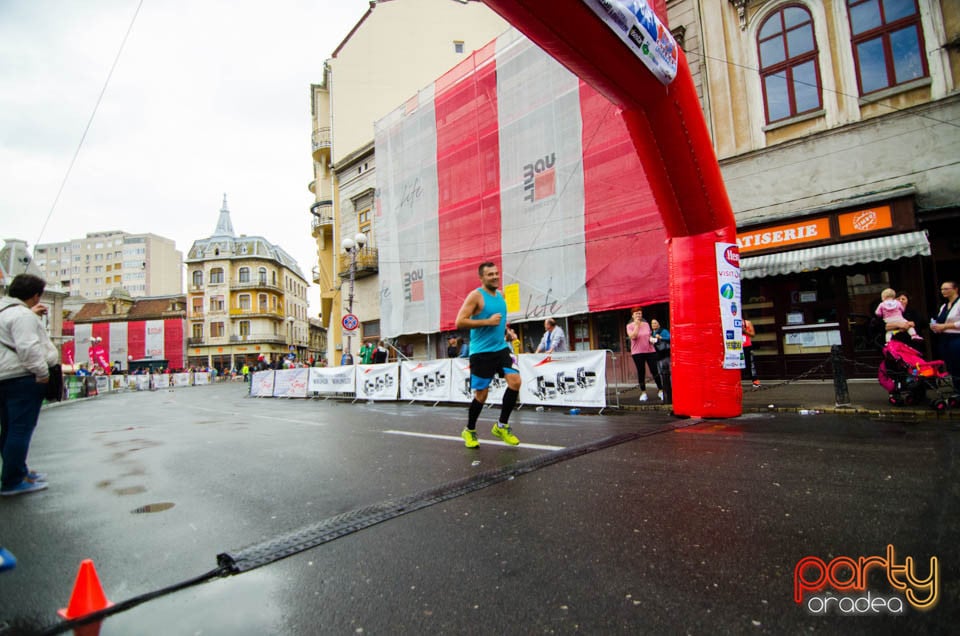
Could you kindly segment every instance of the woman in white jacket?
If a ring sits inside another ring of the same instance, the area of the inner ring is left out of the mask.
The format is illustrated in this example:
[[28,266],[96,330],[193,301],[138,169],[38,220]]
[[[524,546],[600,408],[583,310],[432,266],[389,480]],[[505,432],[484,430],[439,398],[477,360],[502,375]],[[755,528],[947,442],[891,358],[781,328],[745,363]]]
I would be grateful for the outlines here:
[[45,287],[45,280],[29,274],[20,274],[12,280],[8,289],[8,296],[0,299],[0,456],[2,460],[2,473],[0,477],[0,496],[13,496],[46,489],[45,475],[29,471],[26,460],[33,432],[36,426],[49,377],[49,367],[58,363],[58,353],[49,338],[34,308],[42,310],[40,299]]

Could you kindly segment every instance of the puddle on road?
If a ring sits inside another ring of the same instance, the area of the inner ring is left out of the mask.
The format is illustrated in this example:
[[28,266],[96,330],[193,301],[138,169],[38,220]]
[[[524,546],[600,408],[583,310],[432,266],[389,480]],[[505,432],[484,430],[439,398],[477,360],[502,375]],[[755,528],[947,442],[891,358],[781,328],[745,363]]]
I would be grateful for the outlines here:
[[162,512],[171,508],[176,504],[169,502],[162,502],[158,503],[149,504],[134,509],[130,512],[134,514]]

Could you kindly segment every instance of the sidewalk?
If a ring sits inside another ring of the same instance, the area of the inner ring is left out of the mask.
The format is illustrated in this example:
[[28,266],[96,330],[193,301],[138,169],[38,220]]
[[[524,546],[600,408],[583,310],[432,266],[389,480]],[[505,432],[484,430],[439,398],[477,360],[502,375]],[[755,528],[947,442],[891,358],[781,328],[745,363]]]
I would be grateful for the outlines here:
[[[833,380],[769,381],[756,390],[747,382],[743,382],[743,412],[787,412],[814,411],[830,413],[867,415],[888,417],[960,419],[960,407],[947,409],[938,413],[929,405],[929,401],[911,406],[895,406],[889,403],[888,394],[875,379],[852,379],[847,381],[849,405],[837,405]],[[669,410],[669,406],[662,404],[656,399],[656,386],[650,381],[647,387],[649,401],[639,403],[640,391],[635,387],[620,392],[620,407],[631,410]],[[928,391],[928,399],[934,399],[935,391]],[[944,390],[944,399],[949,394]]]

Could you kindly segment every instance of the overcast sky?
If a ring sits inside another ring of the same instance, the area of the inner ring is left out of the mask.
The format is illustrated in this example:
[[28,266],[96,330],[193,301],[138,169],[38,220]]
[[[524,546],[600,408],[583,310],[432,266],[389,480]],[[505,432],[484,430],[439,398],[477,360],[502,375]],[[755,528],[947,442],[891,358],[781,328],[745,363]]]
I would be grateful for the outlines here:
[[309,206],[314,200],[306,185],[312,180],[310,84],[322,81],[322,65],[369,6],[368,0],[144,0],[71,174],[45,230],[41,231],[140,0],[0,0],[0,239],[18,238],[34,244],[64,241],[95,231],[149,232],[173,239],[185,256],[193,241],[211,235],[226,192],[236,234],[260,235],[292,254],[310,284],[311,314],[319,312],[319,293],[310,280],[317,246],[310,236]]

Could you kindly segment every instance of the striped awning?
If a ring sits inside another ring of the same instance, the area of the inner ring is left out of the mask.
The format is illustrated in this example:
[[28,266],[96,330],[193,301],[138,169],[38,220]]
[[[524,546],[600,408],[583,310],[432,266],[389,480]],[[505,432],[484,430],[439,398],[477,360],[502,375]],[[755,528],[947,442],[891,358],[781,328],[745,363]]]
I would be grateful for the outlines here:
[[804,272],[820,269],[904,258],[921,255],[927,256],[931,254],[929,242],[925,230],[861,240],[741,258],[741,278],[748,279]]

